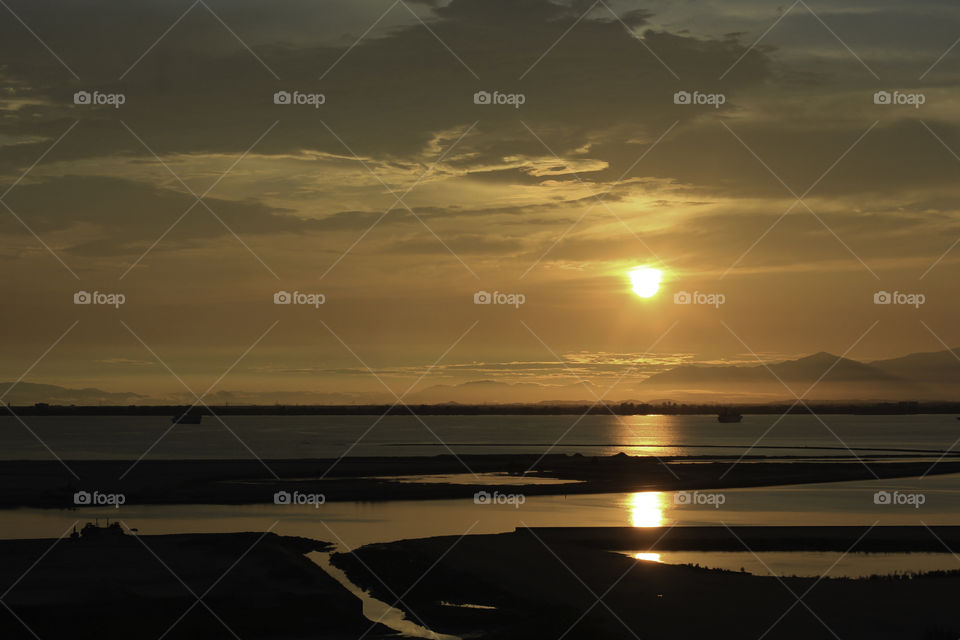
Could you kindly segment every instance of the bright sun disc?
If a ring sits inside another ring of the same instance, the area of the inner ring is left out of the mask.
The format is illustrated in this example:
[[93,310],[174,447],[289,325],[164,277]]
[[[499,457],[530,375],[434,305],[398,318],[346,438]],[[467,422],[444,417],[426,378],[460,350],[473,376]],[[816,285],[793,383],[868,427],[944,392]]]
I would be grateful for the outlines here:
[[648,298],[657,293],[662,279],[662,273],[659,269],[644,267],[637,267],[629,271],[629,277],[632,285],[632,289],[635,294],[644,298]]

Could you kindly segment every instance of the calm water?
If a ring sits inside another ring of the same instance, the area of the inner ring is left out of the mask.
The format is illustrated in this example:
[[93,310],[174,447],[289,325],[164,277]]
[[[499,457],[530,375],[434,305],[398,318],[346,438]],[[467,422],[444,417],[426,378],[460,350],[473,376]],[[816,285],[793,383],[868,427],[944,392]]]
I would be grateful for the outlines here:
[[404,636],[409,637],[424,638],[428,640],[462,640],[456,636],[439,633],[422,626],[415,621],[408,618],[405,612],[371,596],[371,594],[354,584],[342,570],[334,566],[330,560],[331,553],[319,552],[313,552],[307,554],[310,559],[346,588],[361,601],[363,614],[369,621],[383,624],[399,632]]
[[[77,520],[83,522],[98,517],[120,519],[144,534],[207,532],[263,531],[273,526],[278,534],[302,536],[335,542],[345,550],[369,543],[433,536],[508,532],[519,526],[623,526],[650,527],[674,525],[873,525],[960,525],[960,474],[927,477],[724,490],[722,505],[694,504],[676,492],[645,492],[587,495],[530,496],[520,504],[475,504],[472,499],[377,502],[328,502],[317,507],[309,505],[125,505],[120,508],[86,508],[66,510],[17,509],[4,511],[0,523],[0,538],[58,537]],[[922,494],[925,501],[918,507],[907,504],[876,504],[874,497],[876,491]]]
[[[433,455],[448,452],[446,446],[458,453],[541,453],[556,442],[555,452],[607,455],[623,451],[636,455],[740,455],[780,418],[774,415],[747,415],[740,424],[719,424],[714,416],[595,416],[424,416],[423,423],[410,416],[390,416],[379,421],[377,416],[228,416],[223,419],[229,430],[214,418],[205,417],[202,425],[171,425],[168,417],[24,417],[25,424],[63,459],[136,459],[159,440],[148,456],[153,459],[250,458],[250,453],[237,437],[261,458],[337,457],[341,455]],[[951,415],[885,416],[822,415],[828,429],[812,416],[797,415],[785,417],[763,437],[754,453],[765,455],[805,454],[847,455],[844,444],[861,452],[888,449],[913,450],[945,450],[960,437],[960,423]],[[50,459],[49,451],[21,424],[9,414],[0,418],[0,459]]]
[[960,560],[948,553],[854,553],[801,551],[787,552],[763,552],[755,555],[749,551],[729,552],[695,551],[667,551],[661,552],[629,551],[624,553],[640,561],[684,565],[698,565],[702,567],[744,572],[759,576],[842,577],[864,577],[874,575],[890,575],[942,570],[960,570]]

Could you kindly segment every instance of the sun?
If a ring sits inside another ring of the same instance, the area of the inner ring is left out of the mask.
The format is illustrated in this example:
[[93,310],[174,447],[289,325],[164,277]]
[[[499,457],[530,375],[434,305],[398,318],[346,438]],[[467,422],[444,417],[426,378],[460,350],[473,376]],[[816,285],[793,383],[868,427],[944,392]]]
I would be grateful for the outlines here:
[[637,295],[643,298],[647,298],[651,297],[657,293],[662,279],[662,270],[648,267],[635,267],[628,272],[632,287],[633,292]]

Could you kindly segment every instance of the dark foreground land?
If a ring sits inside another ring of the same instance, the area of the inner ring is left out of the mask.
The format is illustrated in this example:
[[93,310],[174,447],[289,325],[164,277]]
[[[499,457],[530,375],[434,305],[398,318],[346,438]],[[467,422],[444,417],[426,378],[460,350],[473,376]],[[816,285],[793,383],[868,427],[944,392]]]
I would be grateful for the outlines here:
[[672,529],[521,529],[509,534],[435,538],[369,545],[349,554],[336,554],[334,560],[354,581],[385,600],[391,593],[406,594],[401,605],[435,631],[481,638],[573,639],[618,638],[661,640],[713,638],[799,640],[839,638],[846,640],[940,640],[960,638],[960,611],[955,604],[960,588],[960,571],[947,571],[911,577],[878,577],[866,579],[783,578],[638,561],[614,551],[625,549],[700,549],[745,551],[747,545],[758,550],[795,549],[895,551],[960,549],[960,527],[934,527],[936,536],[924,527],[879,527],[869,531],[856,527],[741,527],[731,531],[721,527],[679,527]]
[[[616,552],[625,549],[672,550],[729,550],[937,551],[960,550],[960,527],[688,527],[640,528],[524,528],[508,534],[452,536],[367,545],[351,553],[333,554],[333,564],[377,598],[405,610],[408,617],[440,633],[481,640],[517,638],[536,640],[616,638],[663,640],[734,638],[880,640],[943,640],[960,635],[959,571],[946,571],[910,576],[857,579],[775,577],[639,561]],[[0,580],[5,586],[0,613],[0,638],[213,638],[334,640],[397,637],[396,632],[362,617],[361,602],[305,555],[331,549],[327,542],[259,533],[136,536],[98,528],[97,534],[75,540],[0,540]]]
[[388,628],[372,624],[362,616],[360,601],[304,555],[309,552],[329,550],[326,542],[256,533],[146,536],[104,534],[99,539],[27,540],[0,541],[0,583],[5,591],[0,616],[0,638],[69,639],[191,638],[297,639],[304,638],[355,639],[368,630],[367,638],[395,637]]
[[[127,504],[273,504],[275,491],[323,494],[327,501],[357,501],[470,498],[479,490],[521,491],[528,496],[726,488],[889,478],[960,472],[960,458],[951,453],[933,466],[930,451],[926,462],[894,456],[871,456],[869,463],[848,456],[828,461],[801,458],[778,459],[753,456],[736,465],[737,457],[677,458],[632,457],[622,453],[604,457],[554,454],[543,456],[522,454],[415,457],[350,457],[339,460],[202,460],[180,461],[146,460],[134,465],[132,461],[68,461],[75,478],[58,461],[7,461],[0,463],[0,508],[23,507],[72,508],[75,492],[123,493]],[[476,478],[467,484],[402,483],[391,480],[390,476],[486,473],[523,474],[530,469],[529,477],[559,478],[570,482],[562,484],[496,484],[496,480]]]

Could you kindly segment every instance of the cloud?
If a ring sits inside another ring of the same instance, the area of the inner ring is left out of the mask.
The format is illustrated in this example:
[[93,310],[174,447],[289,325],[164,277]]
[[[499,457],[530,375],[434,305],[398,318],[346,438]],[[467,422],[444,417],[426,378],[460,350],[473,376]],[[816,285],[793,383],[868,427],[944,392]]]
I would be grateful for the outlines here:
[[[709,41],[663,33],[630,31],[603,11],[580,22],[521,82],[520,77],[576,20],[582,11],[545,1],[455,0],[428,15],[431,32],[417,21],[371,35],[356,46],[319,82],[319,75],[345,53],[345,46],[293,40],[260,46],[259,55],[282,78],[279,82],[236,41],[208,13],[192,12],[119,83],[122,66],[89,43],[109,36],[112,51],[137,52],[136,38],[124,21],[133,17],[129,11],[119,11],[106,23],[92,24],[89,13],[61,16],[65,23],[75,19],[75,29],[66,32],[51,25],[48,15],[27,12],[35,28],[59,35],[61,48],[77,68],[97,70],[74,83],[54,61],[30,62],[17,52],[32,50],[27,37],[10,28],[6,74],[25,85],[19,93],[46,101],[17,111],[3,126],[55,138],[73,118],[83,123],[61,146],[59,156],[64,159],[142,152],[118,123],[121,117],[162,156],[172,153],[241,152],[251,140],[251,133],[280,118],[283,124],[262,142],[261,152],[288,153],[307,148],[343,153],[346,149],[317,122],[322,118],[360,155],[407,157],[423,152],[436,130],[459,130],[480,119],[478,133],[465,146],[487,160],[542,151],[530,136],[502,135],[500,126],[518,121],[516,110],[477,107],[471,97],[480,88],[522,91],[528,95],[526,114],[553,135],[558,154],[580,147],[600,127],[613,137],[629,122],[646,130],[668,116],[674,79],[638,39],[642,39],[691,81],[700,85],[745,50],[732,40]],[[128,99],[122,110],[80,109],[71,104],[73,91],[84,87],[125,93]],[[271,96],[279,88],[322,91],[328,99],[322,110],[274,106]],[[757,82],[765,76],[763,57],[754,51],[745,57],[731,88]],[[15,164],[42,150],[39,144],[3,156]],[[258,42],[258,23],[233,25],[247,39]],[[635,28],[645,22],[639,12],[624,12],[625,21]],[[239,11],[234,18],[250,18],[249,12]],[[452,56],[434,34],[457,53]],[[583,126],[569,126],[586,117]]]
[[[439,335],[453,339],[478,316],[469,296],[480,286],[527,293],[524,321],[554,333],[546,339],[560,353],[630,354],[651,344],[676,316],[683,320],[662,349],[706,360],[742,350],[713,316],[673,307],[668,294],[679,288],[713,290],[722,273],[749,250],[724,283],[731,326],[748,326],[751,347],[770,352],[843,351],[878,315],[869,298],[876,285],[906,290],[960,234],[957,206],[960,140],[955,49],[921,81],[920,77],[955,40],[960,11],[950,3],[847,0],[814,9],[883,80],[879,81],[800,4],[764,35],[780,14],[777,6],[753,0],[637,3],[609,0],[613,12],[584,0],[453,0],[396,5],[361,41],[356,41],[390,6],[373,0],[207,2],[237,37],[199,4],[150,49],[190,5],[163,1],[80,0],[51,11],[25,0],[10,0],[10,7],[81,77],[78,81],[15,19],[0,22],[0,172],[6,186],[28,173],[3,199],[89,287],[103,289],[160,236],[151,258],[129,281],[128,319],[183,349],[192,363],[219,362],[229,341],[260,333],[279,313],[269,302],[275,288],[325,291],[324,321],[354,331],[350,344],[390,350],[400,369],[448,346],[431,342]],[[78,312],[69,303],[74,280],[12,216],[0,209],[5,296],[27,309],[12,320],[26,368],[62,329],[49,323]],[[538,363],[516,318],[490,315],[477,331],[489,331],[469,353],[490,370],[443,370],[454,378],[554,384],[564,370]],[[316,318],[288,309],[269,356],[279,372],[310,376],[318,360],[331,370],[349,369],[329,345],[317,346]],[[951,253],[923,285],[931,303],[923,309],[930,327],[952,326]],[[661,261],[668,274],[661,296],[643,303],[631,295],[622,275],[626,268]],[[932,339],[921,324],[905,316],[879,325],[893,345]],[[877,89],[924,92],[923,109],[872,103]],[[121,109],[72,104],[75,90],[124,93]],[[725,94],[723,108],[674,104],[677,91]],[[278,90],[324,93],[323,106],[273,104]],[[522,107],[474,104],[475,91],[525,94]],[[91,347],[110,342],[112,326],[84,321]],[[577,373],[603,379],[616,363],[576,362]],[[197,192],[224,223],[199,204],[168,168]],[[60,348],[89,365],[90,353],[64,343]],[[812,185],[804,205],[780,217]],[[878,285],[857,258],[873,267],[884,283]],[[111,351],[113,370],[130,355]],[[447,251],[468,262],[482,286]],[[230,234],[250,240],[250,255]]]
[[[76,229],[76,240],[66,251],[83,255],[120,255],[140,252],[156,240],[194,204],[196,198],[184,192],[116,178],[88,176],[65,176],[19,186],[6,201],[39,234]],[[210,197],[204,200],[216,217],[201,204],[195,205],[164,241],[163,247],[176,247],[229,235],[230,229],[239,234],[292,233],[319,230],[318,222],[300,218],[253,201],[236,201]],[[0,230],[7,234],[28,233],[12,216],[0,218]]]

